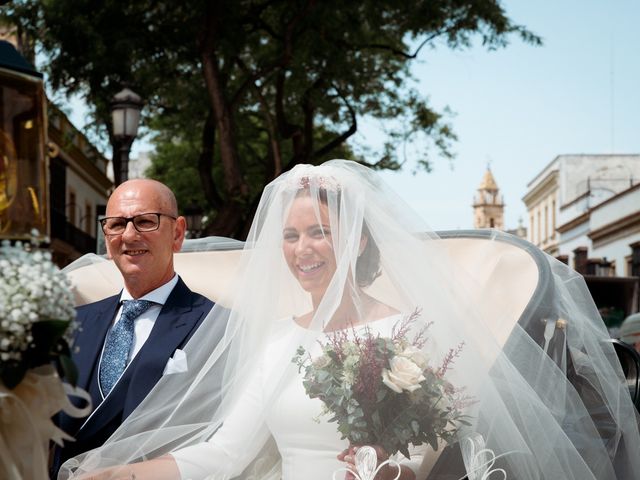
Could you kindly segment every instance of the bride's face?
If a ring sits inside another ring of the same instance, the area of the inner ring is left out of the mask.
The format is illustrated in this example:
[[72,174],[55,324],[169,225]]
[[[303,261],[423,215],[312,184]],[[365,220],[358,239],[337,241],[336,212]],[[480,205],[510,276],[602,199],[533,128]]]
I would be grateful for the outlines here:
[[283,252],[289,268],[304,290],[312,294],[315,304],[319,301],[324,294],[336,270],[336,262],[332,244],[328,210],[325,204],[319,203],[319,218],[314,207],[314,201],[308,196],[302,196],[295,199],[292,205],[283,230]]

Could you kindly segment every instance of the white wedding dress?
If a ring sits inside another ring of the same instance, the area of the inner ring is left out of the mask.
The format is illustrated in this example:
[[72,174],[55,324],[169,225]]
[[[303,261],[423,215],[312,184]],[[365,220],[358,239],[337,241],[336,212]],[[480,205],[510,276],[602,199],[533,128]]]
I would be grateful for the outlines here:
[[[293,374],[284,376],[288,379],[279,390],[275,401],[270,403],[267,411],[263,412],[263,399],[268,398],[274,386],[265,385],[264,379],[273,377],[273,368],[282,367],[281,356],[293,357],[296,351],[291,349],[299,335],[305,335],[304,329],[291,318],[280,320],[274,341],[270,342],[265,359],[249,390],[244,393],[223,425],[208,442],[198,444],[172,453],[178,465],[183,480],[195,480],[207,478],[218,480],[232,478],[241,474],[272,435],[281,458],[281,475],[278,469],[275,478],[286,480],[330,480],[334,471],[345,467],[345,463],[337,460],[337,454],[348,447],[348,441],[340,438],[336,423],[327,421],[329,415],[322,415],[322,401],[308,397],[302,383],[302,374],[295,371],[297,367],[290,362]],[[392,327],[402,318],[399,314],[368,323],[373,334],[390,336]],[[398,461],[416,471],[423,458],[418,448],[412,449],[411,461],[398,454]],[[314,342],[315,349],[311,351],[312,358],[320,353],[320,346]],[[365,326],[357,326],[356,331],[362,331]]]

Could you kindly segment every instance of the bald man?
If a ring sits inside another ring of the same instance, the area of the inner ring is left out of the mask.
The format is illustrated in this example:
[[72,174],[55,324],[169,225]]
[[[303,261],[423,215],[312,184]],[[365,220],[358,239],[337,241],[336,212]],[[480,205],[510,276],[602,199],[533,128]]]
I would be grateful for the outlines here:
[[173,255],[180,250],[185,236],[186,222],[179,214],[175,196],[167,186],[154,180],[138,179],[128,181],[117,187],[109,199],[105,217],[100,221],[105,237],[108,255],[115,263],[123,278],[124,287],[120,294],[77,308],[77,320],[80,326],[74,344],[73,358],[79,370],[78,386],[91,393],[94,410],[88,418],[78,420],[62,415],[59,426],[75,437],[75,441],[56,451],[53,458],[51,474],[54,478],[60,466],[67,459],[101,445],[146,396],[165,371],[170,358],[175,366],[183,352],[173,355],[184,346],[214,305],[210,300],[191,291],[174,271]]

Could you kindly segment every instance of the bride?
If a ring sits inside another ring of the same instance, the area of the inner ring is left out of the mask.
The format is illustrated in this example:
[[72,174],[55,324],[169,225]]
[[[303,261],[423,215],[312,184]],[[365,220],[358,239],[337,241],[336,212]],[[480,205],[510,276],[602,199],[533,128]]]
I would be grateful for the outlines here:
[[[103,447],[66,462],[59,478],[126,479],[331,479],[333,472],[353,464],[355,447],[342,438],[319,400],[306,396],[301,372],[292,360],[300,346],[314,357],[333,332],[365,332],[389,336],[400,320],[418,309],[421,313],[410,326],[416,333],[430,326],[422,352],[436,363],[458,344],[463,346],[447,379],[472,399],[465,412],[468,425],[458,425],[456,448],[412,446],[410,458],[395,455],[399,468],[384,466],[375,480],[426,478],[436,462],[432,478],[459,478],[465,474],[472,480],[517,479],[617,479],[640,478],[638,421],[614,353],[584,284],[566,267],[552,260],[556,291],[545,315],[568,320],[565,351],[556,362],[523,325],[514,324],[507,345],[494,335],[491,325],[497,320],[480,308],[480,299],[473,296],[475,280],[454,265],[434,233],[373,172],[353,162],[335,160],[317,167],[300,165],[266,186],[249,235],[227,309],[218,303],[186,348],[188,371],[164,376],[147,398]],[[207,333],[225,327],[224,339],[215,345]],[[380,446],[376,447],[380,463],[389,457]]]

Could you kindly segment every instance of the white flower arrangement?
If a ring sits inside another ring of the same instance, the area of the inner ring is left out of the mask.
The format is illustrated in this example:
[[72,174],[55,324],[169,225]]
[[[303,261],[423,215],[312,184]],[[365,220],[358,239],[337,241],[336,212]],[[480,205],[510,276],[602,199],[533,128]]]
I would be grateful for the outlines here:
[[68,343],[64,335],[69,333],[76,317],[70,283],[64,274],[52,262],[50,252],[39,249],[37,242],[12,244],[5,240],[0,245],[0,270],[2,278],[0,285],[0,379],[7,388],[13,388],[21,381],[28,369],[55,362],[61,375],[73,383],[75,379],[75,369],[71,361]]
[[[49,252],[40,248],[36,240],[26,243],[4,241],[0,243],[0,369],[0,443],[2,450],[0,457],[0,478],[47,478],[49,448],[52,441],[59,445],[72,438],[52,423],[52,416],[60,411],[77,418],[85,416],[91,411],[91,396],[86,392],[74,386],[78,374],[71,359],[69,343],[66,337],[75,323],[75,311],[70,285],[66,277],[53,263]],[[81,409],[71,404],[67,395],[79,398],[86,405]],[[61,378],[69,382],[63,385]],[[35,240],[37,232],[31,233]]]

